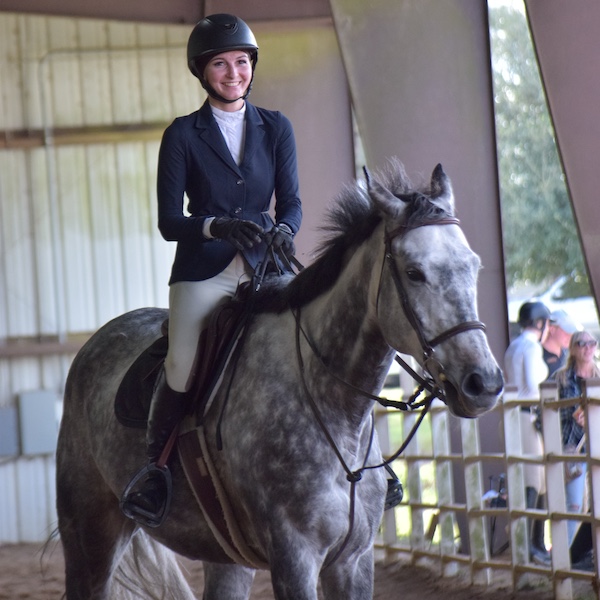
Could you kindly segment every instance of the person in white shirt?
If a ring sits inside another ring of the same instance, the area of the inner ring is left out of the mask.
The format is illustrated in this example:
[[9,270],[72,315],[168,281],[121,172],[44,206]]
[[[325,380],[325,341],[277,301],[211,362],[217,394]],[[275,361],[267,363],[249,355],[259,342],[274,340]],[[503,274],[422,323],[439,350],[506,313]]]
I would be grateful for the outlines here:
[[[551,313],[542,302],[526,302],[521,307],[519,313],[519,324],[522,331],[510,344],[504,355],[504,372],[506,384],[516,386],[518,399],[540,399],[539,385],[547,379],[549,371],[543,356],[543,343],[548,333],[548,321]],[[527,407],[521,407],[521,428],[522,450],[525,455],[543,455],[543,443],[536,412]],[[536,465],[524,465],[524,473],[527,508],[541,508],[546,494],[545,480],[543,467]],[[544,522],[540,520],[531,520],[528,529],[529,533],[530,559],[538,564],[549,565],[550,556],[543,542],[543,534]]]

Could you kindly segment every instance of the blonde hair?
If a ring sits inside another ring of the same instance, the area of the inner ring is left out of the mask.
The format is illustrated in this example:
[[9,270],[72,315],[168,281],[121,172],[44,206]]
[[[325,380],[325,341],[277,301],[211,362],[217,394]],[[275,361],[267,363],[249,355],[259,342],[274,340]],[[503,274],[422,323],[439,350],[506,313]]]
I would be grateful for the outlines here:
[[[584,338],[596,339],[587,331],[584,330],[580,331],[576,331],[571,337],[569,344],[567,361],[564,367],[557,371],[554,379],[561,384],[566,384],[566,376],[568,371],[575,368],[576,362],[574,350],[577,346],[577,343]],[[592,362],[592,377],[596,378],[600,378],[600,369],[594,359]]]

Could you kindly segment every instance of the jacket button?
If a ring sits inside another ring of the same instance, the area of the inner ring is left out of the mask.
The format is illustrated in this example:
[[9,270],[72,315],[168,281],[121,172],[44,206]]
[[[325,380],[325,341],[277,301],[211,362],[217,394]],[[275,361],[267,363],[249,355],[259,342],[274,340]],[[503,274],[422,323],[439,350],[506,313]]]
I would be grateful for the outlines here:
[[245,182],[241,179],[239,180],[237,180],[236,184],[239,185],[243,185],[244,183]]
[[240,207],[236,207],[234,211],[235,214],[238,214],[242,212],[242,208]]

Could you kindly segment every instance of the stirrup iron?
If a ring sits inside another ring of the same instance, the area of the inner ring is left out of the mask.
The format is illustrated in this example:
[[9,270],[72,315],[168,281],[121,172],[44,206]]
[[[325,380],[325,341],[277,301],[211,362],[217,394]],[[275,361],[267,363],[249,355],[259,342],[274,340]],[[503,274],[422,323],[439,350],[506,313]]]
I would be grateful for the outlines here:
[[[171,502],[172,494],[172,477],[168,466],[159,467],[156,462],[152,462],[141,469],[132,479],[125,489],[120,499],[119,506],[122,512],[129,518],[143,525],[153,528],[159,527],[164,521],[168,514]],[[128,497],[134,492],[136,487],[140,481],[155,475],[160,475],[166,491],[166,495],[164,504],[161,510],[157,513],[152,513],[133,503],[127,501]]]

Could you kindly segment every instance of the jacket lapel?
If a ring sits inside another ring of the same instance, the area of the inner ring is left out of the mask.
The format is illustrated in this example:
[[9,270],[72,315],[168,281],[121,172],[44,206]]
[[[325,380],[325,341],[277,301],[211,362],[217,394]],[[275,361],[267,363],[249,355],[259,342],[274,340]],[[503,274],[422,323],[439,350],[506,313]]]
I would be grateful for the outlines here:
[[229,167],[235,171],[238,176],[241,176],[241,172],[233,159],[219,128],[212,114],[208,101],[206,101],[197,113],[196,124],[196,128],[198,129],[200,138],[205,142],[209,149],[216,155]]
[[252,164],[253,157],[257,149],[263,144],[263,140],[265,135],[262,118],[254,106],[247,102],[246,103],[246,127],[245,138],[244,155],[242,160],[242,164]]

